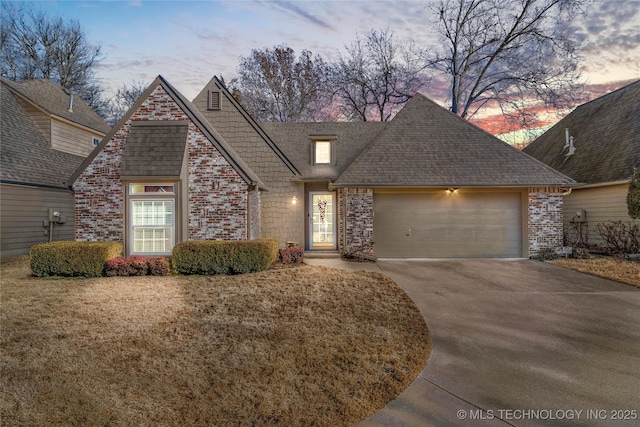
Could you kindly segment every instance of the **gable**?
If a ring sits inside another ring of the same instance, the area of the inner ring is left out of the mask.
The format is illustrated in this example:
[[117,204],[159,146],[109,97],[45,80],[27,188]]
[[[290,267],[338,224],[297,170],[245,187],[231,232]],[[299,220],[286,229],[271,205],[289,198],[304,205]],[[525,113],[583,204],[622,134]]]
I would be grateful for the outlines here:
[[[579,182],[588,184],[610,182],[629,179],[634,167],[640,166],[640,80],[625,87],[580,106],[525,148],[523,151],[567,175]],[[573,139],[575,152],[567,157],[566,138],[566,128]]]
[[[212,128],[198,110],[167,82],[159,75],[92,153],[80,166],[69,180],[69,186],[73,184],[83,172],[106,147],[109,142],[123,132],[128,133],[128,128],[131,124],[133,116],[142,108],[145,113],[145,120],[157,121],[159,126],[166,125],[168,121],[181,120],[187,120],[201,132],[206,139],[240,176],[249,185],[255,185],[262,188],[266,188],[262,181],[216,130]],[[148,131],[141,131],[134,137],[140,140],[148,140],[147,147],[151,147],[154,143],[149,137]],[[145,106],[151,96],[164,98],[163,102],[152,101],[149,105]],[[156,150],[157,160],[166,162],[167,158],[161,152]],[[176,150],[176,141],[172,140],[173,149]],[[159,170],[167,165],[158,165]],[[157,129],[149,132],[157,134]],[[156,143],[153,149],[158,148]],[[135,156],[141,156],[140,152]]]
[[349,186],[433,186],[437,187],[458,186],[511,186],[560,185],[574,183],[571,179],[559,173],[464,120],[421,95],[417,93],[396,116],[364,150],[336,181],[336,185]]

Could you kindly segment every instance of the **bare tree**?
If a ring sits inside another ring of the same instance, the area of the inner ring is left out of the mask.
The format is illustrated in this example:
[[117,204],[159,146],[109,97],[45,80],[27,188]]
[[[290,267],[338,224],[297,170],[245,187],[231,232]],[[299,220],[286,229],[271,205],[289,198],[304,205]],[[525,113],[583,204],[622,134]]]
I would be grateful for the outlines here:
[[421,88],[425,86],[427,80],[423,72],[426,67],[423,53],[412,40],[398,41],[390,30],[379,31],[371,30],[363,40],[359,36],[351,46],[345,46],[346,54],[340,54],[339,58],[332,66],[332,84],[344,117],[348,120],[371,120],[388,121]]
[[535,124],[537,117],[531,108],[531,102],[536,101],[548,108],[565,108],[579,100],[582,86],[578,66],[579,61],[578,42],[568,27],[572,19],[580,13],[583,0],[440,0],[436,7],[443,50],[432,58],[431,66],[443,74],[449,85],[451,111],[468,120],[484,107],[499,107],[512,124],[526,127]]
[[98,110],[105,107],[101,89],[94,76],[93,65],[101,59],[101,47],[88,42],[86,35],[77,20],[66,21],[59,17],[50,17],[44,13],[18,3],[2,2],[0,18],[0,75],[12,80],[22,80],[47,78],[76,93],[90,106]]
[[310,51],[304,49],[297,59],[294,50],[282,44],[271,49],[266,48],[262,50],[254,49],[248,57],[242,57],[237,70],[239,76],[230,82],[231,90],[251,115],[258,121],[292,122],[321,120],[323,116],[323,108],[327,103],[324,94],[326,90],[327,67],[319,55],[313,56]]
[[145,91],[149,85],[141,81],[133,81],[130,85],[122,84],[117,90],[115,95],[109,100],[107,109],[106,110],[105,119],[111,126],[115,125],[132,106]]

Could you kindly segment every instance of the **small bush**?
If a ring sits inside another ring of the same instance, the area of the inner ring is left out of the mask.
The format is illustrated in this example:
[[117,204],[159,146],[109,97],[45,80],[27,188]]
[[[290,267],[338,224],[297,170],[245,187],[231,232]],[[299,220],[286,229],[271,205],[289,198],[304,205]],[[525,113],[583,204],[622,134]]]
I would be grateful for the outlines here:
[[168,257],[160,257],[148,258],[144,256],[133,256],[131,257],[120,257],[107,261],[105,271],[106,275],[111,277],[116,276],[142,276],[146,275],[163,276],[169,275],[170,271],[170,263]]
[[95,242],[57,241],[33,246],[30,251],[30,265],[33,275],[38,277],[53,276],[64,276],[99,277],[103,275],[107,261],[122,254],[123,244],[119,242]]
[[545,247],[538,250],[537,254],[537,258],[541,261],[553,260],[557,257],[556,250],[553,248],[549,247]]
[[180,274],[198,274],[202,275],[221,274],[239,274],[266,270],[276,259],[278,255],[278,242],[274,239],[258,239],[249,241],[224,241],[210,240],[182,242],[175,246],[172,252],[172,261],[174,269]]
[[165,276],[169,275],[171,271],[169,257],[155,257],[148,259],[149,274],[153,276]]
[[278,261],[284,264],[298,264],[302,263],[304,256],[304,250],[299,246],[292,246],[285,249],[280,249],[279,254]]
[[607,253],[614,255],[634,254],[640,252],[640,224],[634,222],[610,221],[605,223],[598,223],[597,228],[598,232],[604,243]]

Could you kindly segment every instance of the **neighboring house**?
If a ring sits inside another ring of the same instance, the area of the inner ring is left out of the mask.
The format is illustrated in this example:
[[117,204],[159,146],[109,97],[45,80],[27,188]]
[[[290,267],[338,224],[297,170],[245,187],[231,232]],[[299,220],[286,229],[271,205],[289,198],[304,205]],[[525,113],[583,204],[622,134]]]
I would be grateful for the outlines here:
[[71,178],[76,200],[76,240],[123,240],[127,254],[167,255],[177,242],[194,239],[244,239],[262,236],[278,238],[282,246],[292,241],[311,251],[333,251],[365,257],[525,257],[535,255],[539,249],[562,245],[562,193],[573,185],[574,181],[483,131],[418,94],[388,123],[256,123],[229,93],[217,78],[213,78],[191,104],[160,75]]
[[582,233],[588,235],[588,243],[595,244],[602,242],[596,228],[598,224],[609,221],[632,221],[628,214],[626,199],[628,184],[634,167],[640,168],[640,80],[578,107],[554,126],[524,149],[525,152],[584,185],[574,188],[564,198],[564,220],[567,224],[567,233],[574,242],[578,240],[577,230],[582,229]]
[[[1,258],[26,254],[32,245],[52,240],[71,240],[74,236],[74,206],[73,193],[65,183],[82,161],[95,147],[109,130],[109,126],[79,98],[72,95],[60,86],[46,79],[16,82],[0,78],[1,101],[0,106],[0,126],[1,176],[0,187],[1,209]],[[61,215],[54,216],[55,211]]]

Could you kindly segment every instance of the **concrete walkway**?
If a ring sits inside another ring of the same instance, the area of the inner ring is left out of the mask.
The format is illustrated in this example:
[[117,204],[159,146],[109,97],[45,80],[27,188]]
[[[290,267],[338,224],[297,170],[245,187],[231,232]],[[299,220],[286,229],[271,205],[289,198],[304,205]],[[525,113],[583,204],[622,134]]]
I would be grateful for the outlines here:
[[527,426],[531,425],[568,426],[640,426],[640,289],[576,272],[549,264],[526,260],[380,260],[376,263],[354,263],[333,259],[309,259],[304,262],[342,268],[380,271],[389,276],[405,290],[423,313],[432,334],[433,350],[425,369],[406,391],[359,427],[388,426]]

